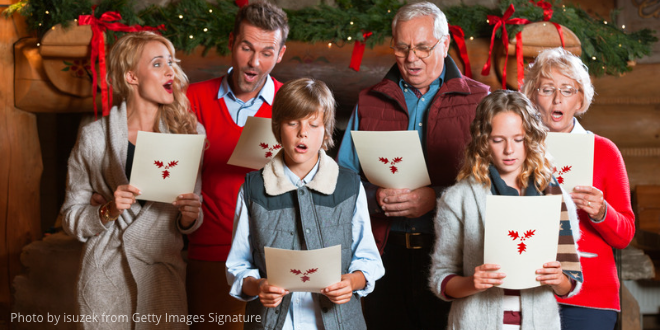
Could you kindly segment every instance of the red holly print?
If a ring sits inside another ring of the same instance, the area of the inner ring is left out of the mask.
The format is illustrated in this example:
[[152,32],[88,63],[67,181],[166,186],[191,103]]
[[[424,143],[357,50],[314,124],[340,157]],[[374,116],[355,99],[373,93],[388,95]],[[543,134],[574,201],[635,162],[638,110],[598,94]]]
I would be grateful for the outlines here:
[[274,154],[273,152],[280,149],[281,147],[281,145],[279,144],[275,144],[271,147],[266,143],[263,142],[258,145],[263,149],[267,149],[267,151],[265,153],[265,158],[271,158]]
[[558,172],[556,167],[553,167],[553,174],[557,173],[557,181],[559,184],[563,184],[564,182],[564,180],[563,175],[571,171],[572,167],[573,166],[563,166]]
[[402,161],[402,157],[397,157],[393,158],[391,162],[390,162],[388,158],[380,157],[379,156],[379,161],[386,165],[389,163],[390,166],[389,167],[391,173],[394,174],[399,171],[396,165],[396,164]]
[[517,244],[519,254],[521,254],[526,251],[527,246],[524,242],[525,240],[530,238],[534,235],[536,230],[528,230],[524,232],[523,236],[519,236],[518,232],[510,230],[507,235],[508,236],[512,238],[512,240],[520,239],[520,243]]
[[301,280],[302,282],[306,282],[310,280],[310,277],[306,275],[308,275],[312,274],[318,271],[318,268],[311,268],[313,269],[309,269],[305,272],[304,273],[297,269],[291,269],[290,272],[296,275],[301,275],[302,273]]
[[179,160],[175,161],[170,161],[165,167],[164,162],[155,159],[154,164],[157,168],[163,168],[164,166],[164,170],[162,171],[162,175],[163,179],[170,177],[171,172],[167,170],[170,169],[178,165]]

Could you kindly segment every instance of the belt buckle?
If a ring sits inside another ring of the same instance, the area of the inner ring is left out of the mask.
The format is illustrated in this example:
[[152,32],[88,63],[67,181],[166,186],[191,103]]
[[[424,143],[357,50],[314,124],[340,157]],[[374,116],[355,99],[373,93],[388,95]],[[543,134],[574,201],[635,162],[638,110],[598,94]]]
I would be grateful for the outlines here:
[[421,246],[412,246],[410,243],[410,237],[413,236],[419,236],[422,234],[420,233],[405,233],[406,248],[409,249],[420,249],[423,247]]

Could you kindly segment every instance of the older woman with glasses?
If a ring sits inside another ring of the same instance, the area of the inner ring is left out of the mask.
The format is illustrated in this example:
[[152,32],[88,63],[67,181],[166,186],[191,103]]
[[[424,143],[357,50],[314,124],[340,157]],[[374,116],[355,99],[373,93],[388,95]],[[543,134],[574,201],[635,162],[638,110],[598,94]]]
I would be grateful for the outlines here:
[[[629,183],[623,159],[615,144],[606,138],[595,135],[593,186],[578,186],[570,193],[577,207],[580,220],[581,237],[578,243],[584,280],[580,294],[570,298],[556,298],[561,305],[561,315],[562,329],[613,329],[620,309],[619,292],[619,283],[612,248],[623,249],[629,244],[635,234],[634,217],[630,201]],[[534,103],[543,122],[551,132],[559,132],[577,134],[593,134],[584,129],[575,117],[583,115],[591,103],[594,93],[594,89],[586,67],[578,57],[561,48],[543,50],[527,72],[522,91]]]

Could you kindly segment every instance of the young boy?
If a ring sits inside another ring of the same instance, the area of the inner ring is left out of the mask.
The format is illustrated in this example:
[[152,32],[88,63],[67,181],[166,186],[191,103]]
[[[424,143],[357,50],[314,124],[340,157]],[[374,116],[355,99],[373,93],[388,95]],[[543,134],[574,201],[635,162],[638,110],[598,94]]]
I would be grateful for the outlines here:
[[[284,84],[276,95],[273,105],[272,127],[274,135],[283,148],[262,170],[249,173],[239,193],[236,207],[234,239],[226,265],[228,282],[232,286],[230,294],[239,299],[247,301],[245,329],[366,329],[359,299],[372,291],[376,280],[383,276],[384,269],[372,234],[364,189],[357,174],[336,164],[324,151],[333,146],[335,102],[331,92],[323,82],[302,78]],[[303,292],[292,293],[268,283],[265,265],[264,246],[296,250],[317,249],[339,244],[342,246],[342,280],[322,290],[322,294]]]

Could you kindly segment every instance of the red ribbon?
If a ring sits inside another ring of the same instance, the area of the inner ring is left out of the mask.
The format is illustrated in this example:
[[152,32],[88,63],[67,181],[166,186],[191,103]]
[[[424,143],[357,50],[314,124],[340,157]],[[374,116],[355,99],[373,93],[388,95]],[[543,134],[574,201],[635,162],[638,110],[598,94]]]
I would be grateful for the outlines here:
[[[546,1],[542,0],[540,0],[536,3],[535,4],[534,0],[530,0],[529,2],[543,9],[543,21],[549,21],[552,17],[553,13],[552,4]],[[565,44],[564,37],[561,25],[557,23],[553,22],[548,22],[555,26],[559,34],[562,46],[562,48],[565,48]]]
[[249,1],[247,0],[235,0],[236,5],[240,8],[241,8],[247,5]]
[[[506,70],[508,59],[508,34],[506,28],[506,24],[518,25],[532,23],[529,20],[520,18],[509,19],[515,11],[514,5],[510,3],[510,5],[504,14],[501,18],[496,16],[490,15],[487,16],[490,25],[495,25],[492,33],[488,59],[482,70],[482,75],[485,76],[489,74],[491,66],[492,51],[495,39],[496,32],[501,26],[502,30],[502,40],[506,54],[503,72],[502,75],[502,85],[504,90],[506,87]],[[516,48],[517,58],[522,59],[522,36],[517,37]],[[521,73],[525,70],[522,61],[518,61],[518,72],[519,86],[522,85]]]
[[465,41],[465,37],[464,32],[460,26],[456,25],[449,25],[449,30],[459,50],[459,53],[465,67],[464,73],[466,77],[472,78],[472,74],[470,62],[467,52]]
[[118,12],[107,12],[97,19],[94,15],[95,6],[93,6],[91,15],[80,15],[78,19],[79,26],[90,25],[93,33],[91,44],[91,59],[90,59],[93,83],[93,97],[95,116],[97,115],[96,95],[98,86],[96,68],[95,64],[98,57],[101,79],[102,107],[102,115],[105,116],[109,114],[110,107],[112,104],[112,87],[107,85],[106,76],[106,55],[104,33],[107,29],[114,31],[126,32],[153,31],[164,30],[165,26],[162,24],[156,28],[147,26],[143,27],[139,25],[128,26],[122,23],[114,22],[122,19]]
[[351,57],[349,68],[359,72],[364,53],[365,47],[365,43],[368,37],[369,37],[374,33],[370,32],[367,32],[363,34],[364,41],[363,42],[356,40],[354,46]]

